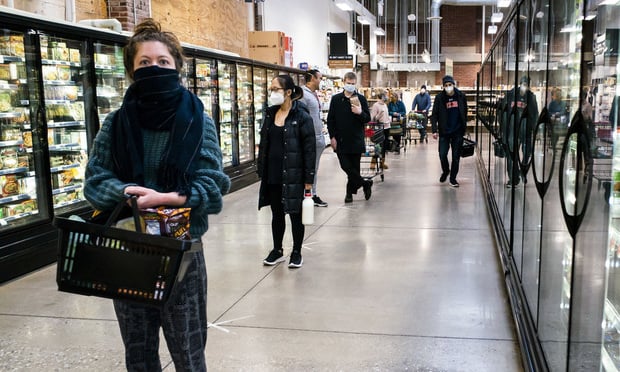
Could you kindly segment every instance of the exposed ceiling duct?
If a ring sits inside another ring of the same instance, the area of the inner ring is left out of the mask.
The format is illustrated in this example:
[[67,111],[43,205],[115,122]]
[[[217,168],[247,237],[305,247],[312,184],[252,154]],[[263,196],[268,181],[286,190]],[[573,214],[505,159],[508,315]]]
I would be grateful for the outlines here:
[[442,5],[461,6],[493,6],[497,5],[497,0],[433,0],[431,4],[431,15],[429,18],[431,21],[431,62],[439,63],[440,36],[440,19],[441,21],[440,9]]

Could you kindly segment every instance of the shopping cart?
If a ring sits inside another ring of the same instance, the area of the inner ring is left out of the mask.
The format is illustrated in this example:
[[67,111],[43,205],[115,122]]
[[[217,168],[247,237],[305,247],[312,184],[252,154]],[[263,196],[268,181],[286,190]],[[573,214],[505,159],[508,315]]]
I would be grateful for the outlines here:
[[[406,153],[406,145],[405,147],[408,132],[406,129],[406,118],[401,116],[397,114],[393,114],[390,126],[389,132],[389,136],[386,147],[387,146],[386,150],[392,152],[400,153],[400,150],[403,149]],[[400,137],[400,141],[396,140]]]
[[364,179],[369,180],[379,175],[382,181],[384,181],[384,175],[382,151],[382,147],[385,142],[385,138],[383,128],[383,124],[374,122],[370,122],[365,125],[364,133],[365,143],[365,153],[363,153],[361,159],[360,174]]
[[[408,112],[408,118],[406,126],[406,134],[405,138],[407,143],[412,143],[417,144],[418,142],[423,143],[428,143],[427,127],[428,123],[428,117],[427,112],[418,110]],[[418,131],[418,136],[413,135],[412,132],[416,130]]]

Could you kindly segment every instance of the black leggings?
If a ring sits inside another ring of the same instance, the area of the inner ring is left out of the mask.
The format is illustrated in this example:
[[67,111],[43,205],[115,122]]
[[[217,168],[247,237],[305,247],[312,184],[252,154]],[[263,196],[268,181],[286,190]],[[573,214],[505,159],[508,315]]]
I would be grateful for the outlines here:
[[[268,185],[267,189],[272,213],[272,221],[271,225],[272,229],[273,244],[274,250],[282,250],[282,243],[286,227],[284,210],[282,200],[282,185]],[[301,252],[301,250],[305,229],[302,223],[301,213],[288,213],[291,221],[293,241],[293,251]]]

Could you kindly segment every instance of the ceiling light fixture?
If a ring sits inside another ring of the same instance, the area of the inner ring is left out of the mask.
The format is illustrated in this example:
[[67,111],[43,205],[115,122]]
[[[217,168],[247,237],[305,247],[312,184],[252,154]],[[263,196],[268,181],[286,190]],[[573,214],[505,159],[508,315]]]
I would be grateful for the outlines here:
[[385,34],[386,34],[384,29],[380,27],[379,27],[374,30],[374,34],[378,36],[385,36]]
[[497,13],[493,13],[490,19],[491,22],[494,23],[499,23],[502,21],[503,17],[503,13],[501,12],[495,12]]
[[348,2],[342,1],[340,1],[335,3],[335,5],[339,8],[344,11],[353,11],[353,9],[349,4]]
[[358,22],[363,25],[370,25],[370,21],[366,18],[362,16],[358,16],[357,19]]
[[498,29],[496,25],[489,25],[488,28],[488,34],[495,34],[497,33],[497,29]]
[[498,0],[497,3],[497,7],[500,8],[505,8],[509,7],[512,1],[510,0]]

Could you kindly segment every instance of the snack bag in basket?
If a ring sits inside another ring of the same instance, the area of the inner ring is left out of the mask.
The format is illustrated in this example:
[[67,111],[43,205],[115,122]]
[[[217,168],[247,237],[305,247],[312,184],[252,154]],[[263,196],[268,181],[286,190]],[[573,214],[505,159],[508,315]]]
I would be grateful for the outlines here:
[[144,209],[139,212],[144,223],[144,230],[147,234],[171,237],[180,240],[190,240],[191,238],[189,231],[190,225],[190,216],[191,208],[167,208],[162,206],[156,209],[152,208]]

